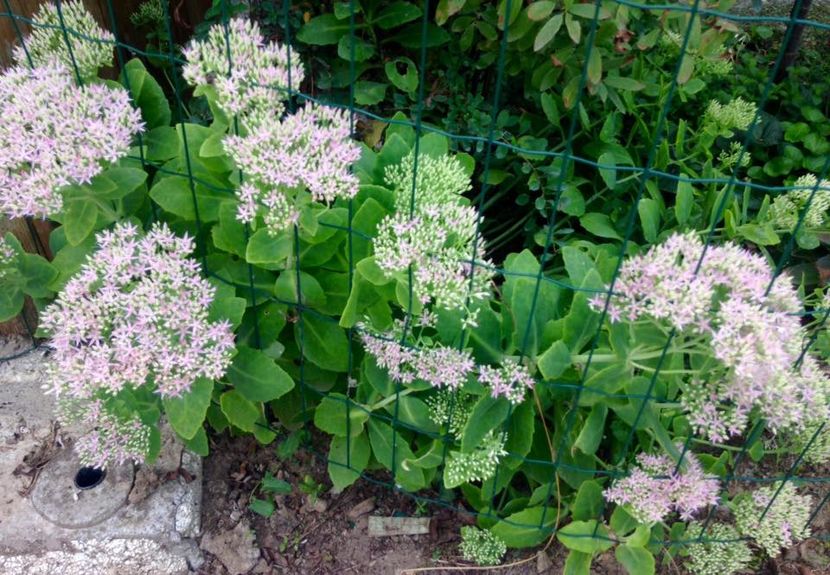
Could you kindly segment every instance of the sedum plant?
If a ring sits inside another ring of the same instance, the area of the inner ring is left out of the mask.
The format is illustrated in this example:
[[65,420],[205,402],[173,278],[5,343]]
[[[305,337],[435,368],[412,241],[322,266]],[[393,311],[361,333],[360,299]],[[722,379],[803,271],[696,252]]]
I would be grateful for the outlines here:
[[462,541],[459,545],[459,549],[466,560],[470,561],[482,566],[493,565],[497,565],[501,563],[506,552],[507,548],[503,541],[488,531],[472,526],[465,526],[461,528],[461,535]]
[[771,557],[777,556],[782,548],[786,548],[810,536],[809,522],[811,514],[812,498],[808,495],[799,495],[796,486],[790,482],[786,482],[782,485],[778,482],[738,496],[732,503],[738,530],[741,534],[751,539]]
[[204,39],[194,39],[183,51],[186,62],[181,72],[185,80],[196,89],[196,95],[207,95],[217,119],[228,123],[237,118],[248,129],[279,119],[285,110],[285,102],[290,95],[288,91],[299,86],[305,75],[304,68],[299,59],[278,43],[265,41],[257,24],[245,18],[233,18],[226,25],[216,24],[209,29]]
[[641,524],[652,524],[664,521],[670,513],[677,512],[682,520],[691,520],[695,513],[711,505],[717,505],[720,486],[717,478],[707,477],[698,460],[691,453],[684,456],[685,468],[678,469],[678,464],[667,455],[649,455],[641,452],[637,457],[637,467],[626,477],[615,482],[612,486],[605,490],[604,495],[607,500],[625,506],[627,511]]
[[57,3],[49,2],[42,4],[32,18],[33,30],[20,46],[16,46],[12,53],[17,65],[39,68],[49,65],[56,61],[74,75],[81,82],[94,80],[99,70],[112,65],[115,40],[114,34],[101,28],[94,18],[86,9],[81,0],[68,0]]
[[[631,258],[623,265],[608,307],[608,314],[612,321],[650,321],[679,333],[677,353],[701,355],[677,382],[682,388],[680,402],[692,426],[700,433],[714,441],[723,441],[744,431],[751,418],[761,415],[770,431],[796,430],[827,417],[828,380],[811,355],[802,356],[802,342],[807,336],[795,314],[801,307],[796,290],[785,280],[774,281],[773,271],[764,259],[734,245],[713,246],[707,250],[695,234],[673,235],[644,254]],[[602,309],[606,297],[599,295],[592,299],[594,309]]]
[[[620,262],[621,218],[639,176],[616,168],[636,164],[649,115],[622,119],[635,100],[666,97],[666,72],[635,56],[629,22],[645,25],[649,17],[598,5],[603,22],[596,38],[600,61],[632,68],[598,68],[594,58],[579,132],[601,168],[574,167],[558,187],[563,164],[496,147],[486,181],[495,187],[517,164],[533,186],[557,187],[562,214],[543,262],[529,249],[502,256],[478,230],[483,216],[469,197],[479,179],[475,161],[424,122],[416,133],[401,114],[357,142],[358,117],[320,102],[298,105],[291,98],[306,70],[287,46],[266,42],[257,26],[240,19],[218,24],[186,47],[183,75],[213,115],[209,122],[170,107],[161,87],[136,59],[124,64],[119,87],[91,76],[78,85],[70,67],[44,63],[20,73],[25,80],[47,74],[85,110],[104,87],[139,130],[120,130],[107,151],[81,147],[84,172],[68,182],[56,167],[43,188],[18,186],[28,202],[37,192],[56,203],[44,213],[60,224],[49,241],[56,260],[40,282],[25,271],[34,260],[7,251],[1,280],[38,299],[61,292],[44,317],[64,377],[50,382],[61,403],[61,417],[95,428],[77,443],[84,460],[95,465],[153,458],[162,417],[191,449],[207,454],[207,431],[253,434],[262,444],[275,441],[274,423],[292,430],[313,421],[327,443],[329,477],[342,490],[366,472],[409,492],[439,486],[445,495],[480,513],[482,531],[468,530],[465,540],[471,559],[499,562],[504,549],[538,546],[553,532],[570,552],[565,570],[586,574],[595,555],[610,550],[630,573],[654,573],[658,541],[676,540],[679,530],[665,522],[676,513],[685,522],[717,502],[719,480],[735,470],[734,443],[753,426],[793,444],[824,421],[829,403],[826,379],[811,354],[796,362],[809,331],[799,323],[800,293],[774,273],[766,259],[729,241],[706,247],[693,230],[716,226],[713,239],[736,238],[773,246],[780,232],[766,218],[773,208],[713,185],[697,190],[689,182],[649,178],[636,212],[643,232],[630,237],[624,261]],[[678,121],[654,157],[654,169],[717,180],[746,162],[738,146],[759,110],[746,99],[717,97],[707,115],[695,97],[709,77],[724,72],[726,24],[713,17],[694,41],[677,90],[700,112],[700,122]],[[543,84],[544,126],[555,137],[563,128],[559,110],[574,107],[581,56],[569,57],[588,21],[585,3],[513,2],[515,13],[501,16],[540,58],[564,57],[563,66],[543,66],[529,85]],[[659,60],[675,49],[674,34],[701,16],[671,14],[652,32],[637,29],[637,49]],[[546,137],[513,139],[511,129],[529,130],[541,120],[530,93],[527,115],[496,117],[493,132],[519,146],[550,149]],[[418,16],[406,1],[387,6],[364,2],[358,22],[410,28]],[[474,39],[499,22],[498,5],[469,2],[455,13]],[[414,66],[402,59],[383,69],[412,92]],[[79,127],[54,121],[57,141],[83,142]],[[588,113],[606,99],[618,110],[593,127]],[[334,24],[342,38],[342,5],[339,19],[312,17],[302,37],[309,39],[315,26]],[[82,128],[97,135],[112,122],[92,115]],[[27,139],[45,158],[55,151],[31,133]],[[8,169],[9,178],[28,176],[32,161]],[[765,457],[764,443],[757,441],[746,448],[753,460]],[[64,153],[49,166],[73,165]],[[784,542],[788,517],[774,535]],[[553,206],[536,204],[546,221]],[[516,73],[533,62],[514,60]]]
[[[64,421],[78,421],[95,426],[95,430],[77,444],[82,462],[102,467],[108,461],[142,460],[150,447],[150,430],[144,419],[151,418],[154,407],[158,418],[157,398],[170,401],[189,396],[194,387],[209,399],[213,380],[223,377],[229,365],[235,347],[230,322],[211,320],[209,312],[217,289],[199,275],[199,264],[187,257],[193,249],[193,239],[176,237],[165,225],[156,225],[143,235],[136,226],[126,223],[97,235],[98,248],[67,283],[56,300],[45,309],[41,318],[41,328],[49,337],[49,345],[54,351],[50,367],[48,389],[62,406]],[[139,408],[129,413],[130,403],[136,401]]]
[[693,522],[688,525],[687,535],[691,537],[700,537],[702,541],[689,544],[686,549],[688,556],[685,565],[693,575],[732,575],[746,570],[752,561],[753,555],[749,547],[732,525],[716,522],[709,525],[704,529],[703,523]]
[[76,186],[89,185],[109,165],[126,156],[133,138],[144,129],[139,113],[131,105],[128,94],[125,90],[98,84],[79,87],[66,65],[50,60],[33,69],[23,66],[12,67],[0,75],[0,116],[3,120],[0,130],[0,212],[9,217],[33,216],[41,218],[60,213],[66,203],[83,196]]

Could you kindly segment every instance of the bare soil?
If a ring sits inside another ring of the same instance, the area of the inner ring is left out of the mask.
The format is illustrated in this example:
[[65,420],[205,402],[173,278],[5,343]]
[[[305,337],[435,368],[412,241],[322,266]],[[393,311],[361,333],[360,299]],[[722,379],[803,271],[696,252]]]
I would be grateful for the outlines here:
[[[474,522],[472,515],[459,506],[454,508],[428,503],[421,504],[412,496],[363,479],[341,493],[332,493],[323,456],[301,447],[291,458],[280,460],[273,445],[262,447],[251,437],[230,438],[224,435],[216,438],[204,467],[205,479],[203,522],[205,532],[212,534],[232,530],[241,522],[251,527],[260,556],[251,573],[305,575],[353,574],[360,575],[469,575],[482,573],[461,558],[457,550],[460,526]],[[814,520],[813,531],[820,540],[809,540],[787,551],[777,558],[760,562],[749,572],[766,575],[830,575],[830,546],[824,541],[830,533],[830,505],[824,505]],[[533,550],[511,551],[504,563],[529,559],[525,564],[489,571],[496,575],[551,575],[563,573],[566,550],[555,540],[546,551]],[[431,518],[429,535],[370,537],[367,530],[368,516],[425,516]],[[260,479],[267,471],[295,486],[291,494],[276,497],[276,510],[270,518],[260,517],[248,509],[248,503]],[[771,461],[762,467],[749,463],[743,466],[738,475],[779,476],[791,461]],[[625,573],[610,552],[593,560],[592,575],[621,575]],[[207,561],[199,571],[200,575],[232,575],[216,557],[206,552]],[[816,504],[827,495],[830,485],[826,481],[802,485],[801,491],[811,493]],[[679,562],[668,560],[657,569],[662,574],[687,574]],[[314,497],[295,488],[303,482],[320,485],[320,496]],[[830,477],[830,469],[806,469],[801,475],[816,477]],[[426,493],[427,498],[436,498],[436,493]],[[747,488],[739,482],[735,490]]]

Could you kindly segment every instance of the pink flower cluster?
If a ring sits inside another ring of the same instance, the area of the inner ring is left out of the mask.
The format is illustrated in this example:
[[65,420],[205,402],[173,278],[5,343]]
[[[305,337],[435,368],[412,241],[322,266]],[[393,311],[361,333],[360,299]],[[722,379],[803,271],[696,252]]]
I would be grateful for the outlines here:
[[217,24],[212,27],[204,40],[195,40],[183,50],[187,62],[181,73],[187,82],[195,86],[211,86],[216,92],[217,104],[229,118],[237,117],[249,128],[278,119],[285,110],[284,101],[288,99],[287,88],[299,86],[304,77],[304,69],[296,54],[292,54],[290,67],[288,49],[275,42],[265,42],[258,25],[245,18],[236,18],[226,24]]
[[245,190],[239,194],[240,204],[238,215],[241,221],[250,222],[262,211],[267,229],[274,235],[292,225],[296,219],[296,206],[292,205],[299,190],[307,189],[314,200],[331,204],[336,198],[351,198],[357,193],[358,180],[350,171],[350,165],[360,158],[360,146],[351,139],[348,118],[342,110],[311,104],[286,117],[281,121],[275,120],[263,123],[244,136],[230,135],[223,140],[225,148],[243,174],[247,182]]
[[534,380],[527,370],[513,359],[506,359],[499,368],[495,368],[484,365],[479,367],[479,382],[489,386],[492,397],[505,396],[511,403],[518,404],[524,400],[526,390],[534,387]]
[[526,390],[533,387],[534,380],[523,366],[512,360],[506,360],[501,367],[478,366],[468,352],[438,345],[418,347],[408,347],[399,343],[395,333],[390,332],[379,336],[368,333],[362,334],[364,348],[375,360],[379,367],[386,370],[393,381],[406,384],[419,380],[424,381],[436,388],[459,389],[471,375],[477,377],[479,382],[489,387],[492,398],[504,397],[515,404],[523,402]]
[[199,275],[199,264],[187,257],[194,247],[192,238],[175,236],[165,225],[155,225],[144,237],[132,224],[120,224],[111,231],[101,232],[97,237],[99,247],[64,288],[57,300],[45,309],[41,319],[42,328],[50,335],[54,358],[50,390],[59,397],[89,399],[141,386],[149,386],[163,397],[177,397],[187,393],[196,378],[218,378],[223,376],[230,362],[234,348],[234,338],[229,321],[211,322],[207,316],[216,289]]
[[706,476],[697,458],[692,453],[686,453],[683,459],[686,469],[678,471],[676,463],[667,455],[651,455],[642,453],[637,456],[637,466],[627,477],[618,480],[603,492],[606,500],[624,506],[638,522],[645,524],[653,524],[661,521],[672,512],[677,512],[684,521],[690,520],[696,512],[710,505],[718,504],[719,480]]
[[115,161],[127,154],[132,139],[143,127],[139,112],[131,106],[129,96],[125,90],[98,84],[81,87],[75,86],[72,76],[66,68],[53,62],[36,68],[14,67],[0,75],[0,212],[10,217],[32,216],[45,217],[62,209],[63,201],[61,189],[68,185],[87,183],[102,170],[105,163]]
[[[625,262],[609,304],[609,317],[614,321],[648,318],[668,325],[684,335],[701,341],[700,350],[718,361],[685,383],[681,399],[696,430],[715,441],[722,441],[743,431],[754,409],[768,420],[768,428],[775,432],[784,429],[799,429],[812,420],[828,417],[827,399],[830,395],[830,382],[820,371],[814,359],[807,355],[797,367],[805,335],[796,312],[801,308],[797,292],[786,277],[774,282],[768,294],[767,289],[773,279],[773,271],[764,258],[732,244],[710,247],[705,255],[703,242],[693,233],[672,236],[663,243]],[[590,301],[595,311],[603,308],[606,296],[598,295]]]
[[228,135],[223,142],[226,150],[242,173],[245,182],[238,192],[238,219],[252,224],[260,214],[269,233],[275,236],[295,223],[299,214],[298,195],[306,189],[316,201],[330,203],[339,197],[350,198],[356,194],[358,181],[349,168],[360,156],[360,147],[352,140],[348,118],[343,111],[310,103],[297,112],[283,117],[289,88],[298,86],[306,74],[297,55],[290,57],[289,49],[274,42],[265,42],[258,25],[240,17],[230,21],[227,26],[218,23],[210,29],[206,39],[195,41],[183,52],[188,62],[183,69],[184,78],[198,89],[206,87],[215,92],[215,103],[230,120],[237,119],[242,123],[242,135]]
[[75,449],[82,464],[103,469],[110,462],[118,465],[129,461],[142,462],[149,449],[151,429],[142,423],[137,416],[119,416],[107,407],[100,399],[90,401],[77,402],[64,406],[61,410],[61,420],[70,423],[78,423],[83,426],[92,428],[92,430],[80,437],[75,444]]

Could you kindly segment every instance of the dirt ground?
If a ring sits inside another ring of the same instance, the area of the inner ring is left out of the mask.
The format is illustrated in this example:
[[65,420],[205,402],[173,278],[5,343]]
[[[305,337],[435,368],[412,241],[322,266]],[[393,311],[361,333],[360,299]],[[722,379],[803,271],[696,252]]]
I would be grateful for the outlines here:
[[[283,460],[277,457],[275,446],[260,446],[250,437],[230,438],[224,435],[215,439],[211,454],[205,461],[203,528],[215,551],[215,538],[223,533],[252,531],[254,536],[241,543],[238,538],[229,537],[216,555],[206,551],[207,562],[199,570],[199,575],[235,575],[224,566],[234,562],[233,555],[243,553],[253,574],[319,575],[340,574],[371,575],[477,575],[484,572],[471,567],[458,555],[459,527],[473,523],[473,517],[461,510],[420,503],[410,496],[362,479],[342,493],[333,495],[322,456],[302,447],[292,456]],[[747,573],[794,575],[830,575],[830,547],[825,541],[809,540],[773,560],[764,561]],[[539,553],[535,550],[511,551],[505,562],[530,559],[522,565],[489,571],[496,575],[551,575],[563,573],[566,550],[555,540],[546,552]],[[368,516],[422,516],[431,518],[429,535],[378,537],[368,536]],[[266,471],[294,486],[291,494],[276,496],[276,510],[270,518],[260,517],[246,508],[258,482]],[[595,575],[621,575],[625,573],[610,552],[594,559],[591,572]],[[825,505],[814,521],[814,534],[825,540],[830,532],[830,506]],[[826,496],[830,485],[826,483],[812,483],[802,488],[812,494],[816,503]],[[657,569],[662,574],[686,574],[681,565],[670,561]],[[319,496],[313,497],[295,487],[303,483],[318,486]],[[830,469],[810,471],[814,477],[830,477]],[[767,470],[747,467],[740,474],[758,473],[761,477]],[[778,461],[775,468],[786,469],[786,462]]]
[[[409,572],[415,574],[439,575],[445,573],[459,574],[472,571],[447,571],[444,567],[465,565],[456,552],[460,525],[473,523],[472,516],[439,506],[421,505],[410,496],[395,492],[385,485],[378,485],[362,480],[340,494],[331,494],[325,464],[320,457],[303,448],[286,460],[277,458],[273,447],[259,447],[251,437],[229,438],[225,436],[218,439],[212,454],[205,462],[203,525],[206,533],[232,530],[240,522],[245,522],[253,529],[261,555],[253,573],[308,574],[405,575],[413,568],[432,568],[428,571]],[[291,494],[276,496],[276,510],[270,518],[261,517],[247,509],[251,494],[266,471],[295,486],[303,483],[321,485],[321,494],[315,498],[295,488]],[[430,516],[430,534],[417,536],[369,537],[367,528],[369,515],[386,516]],[[532,552],[512,555],[517,559],[534,558],[527,565],[498,571],[507,575],[537,574],[537,560]],[[224,575],[229,572],[216,557],[210,557],[199,573],[206,575]],[[559,567],[551,566],[549,573],[561,573],[561,561]]]

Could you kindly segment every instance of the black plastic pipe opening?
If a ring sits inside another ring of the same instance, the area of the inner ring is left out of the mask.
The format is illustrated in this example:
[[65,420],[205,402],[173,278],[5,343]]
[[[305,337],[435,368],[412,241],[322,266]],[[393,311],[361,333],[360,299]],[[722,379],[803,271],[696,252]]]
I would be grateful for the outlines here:
[[83,490],[91,489],[102,483],[106,475],[106,471],[95,467],[83,467],[75,474],[74,483],[77,488]]

